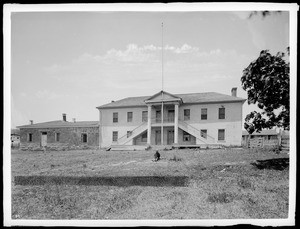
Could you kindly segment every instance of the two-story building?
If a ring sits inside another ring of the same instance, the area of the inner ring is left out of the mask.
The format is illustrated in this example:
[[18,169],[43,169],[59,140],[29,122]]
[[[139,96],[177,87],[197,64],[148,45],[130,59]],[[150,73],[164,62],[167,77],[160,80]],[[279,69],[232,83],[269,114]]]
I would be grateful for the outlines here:
[[100,115],[99,138],[99,147],[102,148],[117,145],[206,145],[214,144],[227,145],[241,145],[242,129],[242,107],[245,99],[237,97],[237,88],[232,88],[231,95],[227,95],[213,92],[203,93],[177,94],[171,94],[163,90],[152,96],[130,97],[116,101],[97,107]]

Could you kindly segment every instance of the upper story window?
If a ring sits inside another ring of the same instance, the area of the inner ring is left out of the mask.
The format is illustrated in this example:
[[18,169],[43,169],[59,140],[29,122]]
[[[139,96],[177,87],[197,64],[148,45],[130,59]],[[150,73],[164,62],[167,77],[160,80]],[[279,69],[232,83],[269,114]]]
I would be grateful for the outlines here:
[[132,122],[133,118],[133,112],[127,112],[127,122]]
[[219,108],[219,119],[225,119],[225,108]]
[[201,108],[201,120],[207,120],[207,108]]
[[142,122],[147,122],[148,116],[148,111],[142,111]]
[[60,133],[55,133],[55,141],[58,142],[60,141]]
[[112,138],[113,142],[116,142],[118,139],[118,131],[113,131],[113,137],[112,135],[113,140]]
[[184,109],[184,120],[190,120],[190,109]]
[[225,129],[219,129],[218,132],[218,140],[223,141],[225,140]]
[[81,136],[81,140],[83,143],[87,143],[88,138],[87,133],[82,133]]
[[28,133],[28,142],[32,142],[33,140],[33,134],[32,133]]
[[203,138],[207,139],[207,129],[203,129],[201,130],[200,131],[201,137],[203,137]]
[[115,112],[113,114],[113,123],[117,123],[118,121],[118,114],[119,113]]

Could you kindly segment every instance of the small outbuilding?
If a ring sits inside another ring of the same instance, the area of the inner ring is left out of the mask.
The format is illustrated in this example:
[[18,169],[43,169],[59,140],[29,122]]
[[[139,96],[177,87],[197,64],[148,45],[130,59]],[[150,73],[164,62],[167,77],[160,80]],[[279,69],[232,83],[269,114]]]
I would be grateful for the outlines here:
[[31,120],[29,125],[17,126],[20,130],[20,150],[42,150],[44,149],[48,150],[61,150],[84,149],[95,149],[99,147],[99,121],[79,121],[77,122],[74,118],[72,122],[68,122],[66,119],[66,114],[63,114],[63,119],[61,120],[52,121],[34,124],[32,120]]
[[279,145],[279,136],[280,134],[274,129],[267,129],[259,132],[254,132],[251,134],[250,135],[247,131],[243,131],[242,134],[242,146],[250,148],[263,147],[274,147]]

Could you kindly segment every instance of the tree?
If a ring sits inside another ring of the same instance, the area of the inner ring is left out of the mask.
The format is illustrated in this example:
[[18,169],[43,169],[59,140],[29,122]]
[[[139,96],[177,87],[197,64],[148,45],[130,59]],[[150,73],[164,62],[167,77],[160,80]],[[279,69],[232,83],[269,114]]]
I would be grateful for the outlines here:
[[[265,128],[271,129],[273,126],[282,127],[288,131],[290,124],[290,120],[289,116],[290,112],[289,83],[290,85],[289,67],[289,63],[284,60],[285,53],[279,52],[274,56],[270,54],[268,50],[263,50],[257,59],[251,63],[248,67],[244,69],[241,79],[243,89],[248,93],[248,104],[256,104],[262,111],[260,112],[254,111],[247,115],[245,119],[244,127],[250,134],[255,131],[259,132]],[[289,56],[289,47],[287,50]]]

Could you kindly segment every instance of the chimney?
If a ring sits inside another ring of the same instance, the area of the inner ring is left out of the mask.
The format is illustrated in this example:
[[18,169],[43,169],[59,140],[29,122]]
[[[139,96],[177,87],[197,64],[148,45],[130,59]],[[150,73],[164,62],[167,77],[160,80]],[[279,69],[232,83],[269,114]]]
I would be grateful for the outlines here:
[[63,118],[63,121],[66,121],[66,114],[64,113],[62,114]]
[[33,125],[33,120],[28,120],[30,121],[30,125]]
[[74,118],[73,117],[73,122],[76,123],[76,119]]
[[231,89],[231,95],[235,97],[237,97],[237,88],[235,87]]

